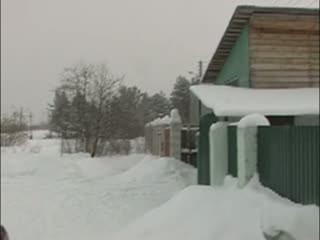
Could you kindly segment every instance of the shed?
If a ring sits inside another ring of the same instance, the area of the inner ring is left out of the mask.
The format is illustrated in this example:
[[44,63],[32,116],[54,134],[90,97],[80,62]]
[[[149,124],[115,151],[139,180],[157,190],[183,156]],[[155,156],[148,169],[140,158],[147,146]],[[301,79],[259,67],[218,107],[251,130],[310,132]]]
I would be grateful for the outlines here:
[[[238,6],[235,10],[225,31],[211,59],[203,76],[200,84],[210,84],[232,86],[246,88],[280,89],[299,88],[319,88],[319,9],[299,8],[262,7],[254,6]],[[212,112],[208,106],[199,100],[195,93],[192,91],[190,102],[190,122],[194,125],[198,125],[201,117]],[[286,124],[294,124],[294,119],[299,124],[314,123],[309,116],[298,116],[293,119],[292,115],[277,112],[277,116],[273,117],[272,122],[277,125]],[[213,95],[208,88],[207,95]],[[277,105],[282,104],[278,97]],[[316,115],[316,122],[319,122],[319,117]],[[299,99],[299,91],[297,97]]]

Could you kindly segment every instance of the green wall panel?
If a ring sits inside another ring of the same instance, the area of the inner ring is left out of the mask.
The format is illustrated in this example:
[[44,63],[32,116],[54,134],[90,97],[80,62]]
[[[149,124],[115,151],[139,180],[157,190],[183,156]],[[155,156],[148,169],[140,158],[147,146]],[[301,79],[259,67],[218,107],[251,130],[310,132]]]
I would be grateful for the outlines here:
[[232,177],[237,177],[237,136],[237,126],[228,126],[228,174],[234,176]]
[[295,202],[305,204],[317,204],[319,207],[319,126],[273,126],[269,127],[259,127],[258,134],[258,170],[261,183],[284,197],[288,198]]
[[218,75],[216,83],[226,85],[234,85],[244,87],[250,87],[249,78],[249,57],[248,26],[245,26],[236,42],[233,47],[224,65]]
[[212,112],[201,117],[200,122],[200,132],[198,146],[197,166],[198,172],[198,183],[204,185],[210,185],[210,173],[209,164],[210,160],[209,151],[209,130],[212,124],[213,123],[217,122],[217,118],[216,117]]

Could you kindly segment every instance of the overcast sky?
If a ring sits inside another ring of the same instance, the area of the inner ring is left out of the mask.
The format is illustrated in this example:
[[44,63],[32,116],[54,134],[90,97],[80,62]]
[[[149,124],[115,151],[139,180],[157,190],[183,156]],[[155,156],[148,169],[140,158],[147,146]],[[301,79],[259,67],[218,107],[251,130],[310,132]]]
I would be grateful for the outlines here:
[[319,0],[254,0],[250,1],[232,0],[219,1],[215,0],[1,0],[1,112],[6,113],[14,107],[23,107],[33,112],[37,121],[44,119],[46,106],[52,101],[52,91],[59,82],[59,75],[64,67],[69,66],[80,61],[91,63],[105,62],[114,74],[119,75],[125,74],[125,83],[129,85],[136,85],[145,91],[152,93],[162,90],[169,95],[177,75],[189,76],[188,71],[197,71],[197,61],[202,60],[206,63],[210,59],[237,4],[271,5],[308,7],[317,6]]

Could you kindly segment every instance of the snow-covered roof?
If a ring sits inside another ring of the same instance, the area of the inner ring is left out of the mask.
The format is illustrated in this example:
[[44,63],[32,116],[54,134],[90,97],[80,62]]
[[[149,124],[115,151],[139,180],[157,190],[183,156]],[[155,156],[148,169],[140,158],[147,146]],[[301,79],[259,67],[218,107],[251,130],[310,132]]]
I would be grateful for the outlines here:
[[312,115],[319,114],[319,88],[280,89],[258,89],[234,87],[230,86],[225,86],[210,84],[199,84],[191,87],[191,91],[200,99],[205,106],[212,110],[218,116],[244,116],[250,114],[257,113],[265,115],[271,115],[275,116],[280,115],[284,116],[305,115]]
[[171,120],[171,118],[170,117],[166,115],[166,116],[162,118],[158,118],[150,122],[149,125],[154,126],[165,125],[169,125]]

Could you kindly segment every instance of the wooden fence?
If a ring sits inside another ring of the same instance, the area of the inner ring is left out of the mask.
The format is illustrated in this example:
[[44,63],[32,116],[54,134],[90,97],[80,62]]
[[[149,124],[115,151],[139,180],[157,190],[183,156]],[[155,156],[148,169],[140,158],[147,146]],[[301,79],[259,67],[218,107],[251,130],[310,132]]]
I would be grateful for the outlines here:
[[182,161],[192,165],[195,167],[197,166],[197,136],[199,129],[199,127],[195,126],[183,126],[181,130],[181,159]]
[[[146,141],[145,146],[146,147],[145,151],[151,154],[163,157],[173,157],[179,159],[184,162],[192,165],[196,167],[197,165],[197,134],[200,127],[190,126],[177,126],[167,125],[158,125],[154,126],[150,125],[146,125],[145,130],[145,137]],[[176,156],[174,152],[178,151]],[[175,134],[172,134],[174,130]],[[175,149],[177,151],[172,151]]]

